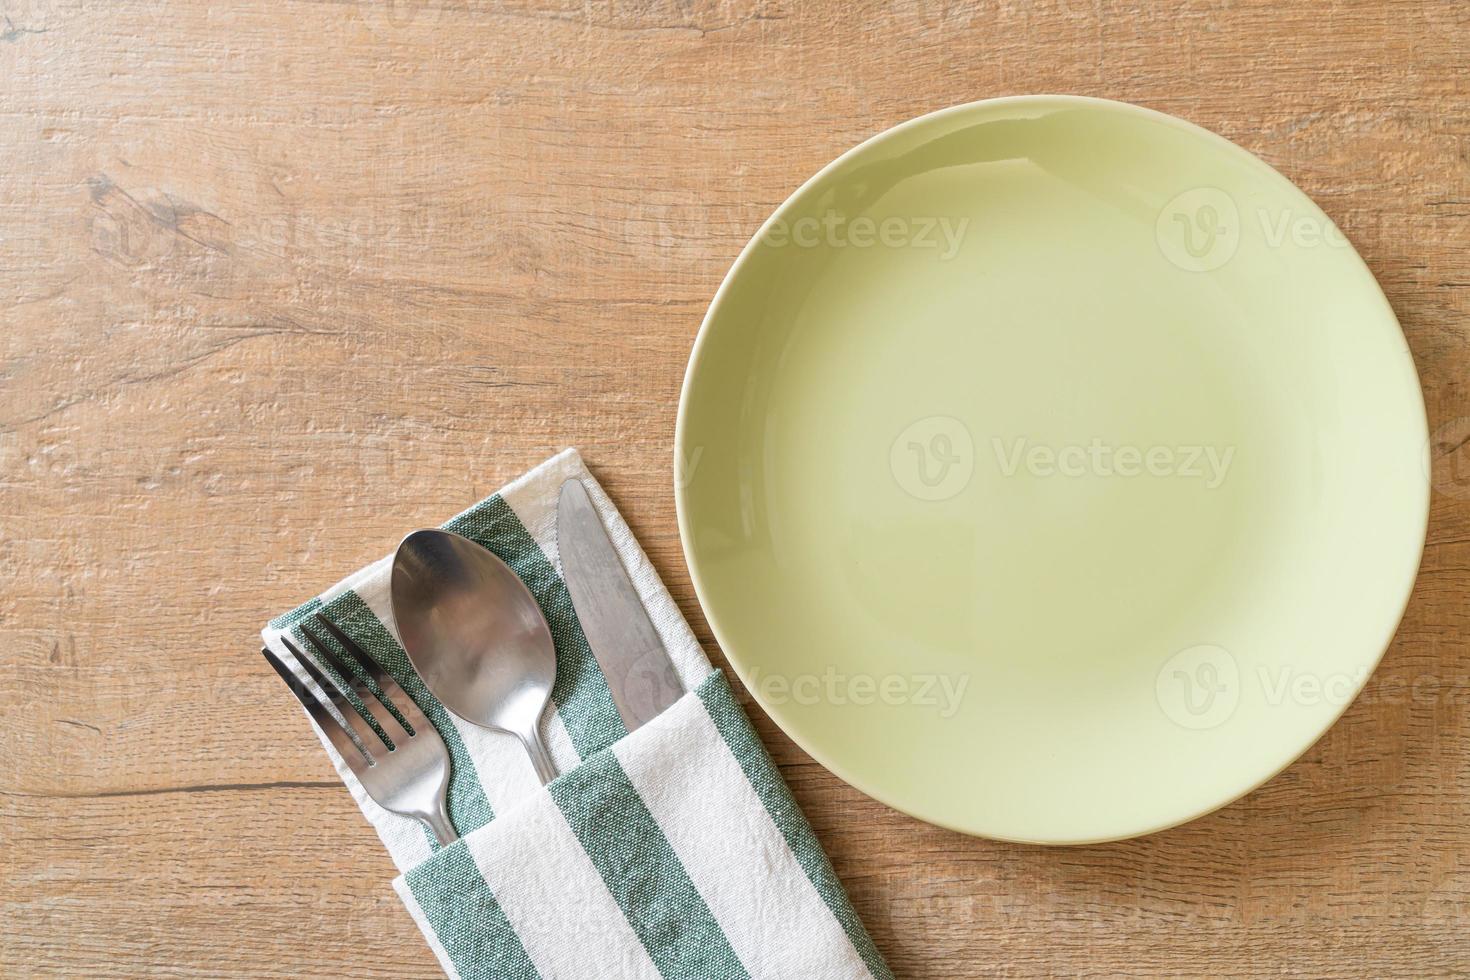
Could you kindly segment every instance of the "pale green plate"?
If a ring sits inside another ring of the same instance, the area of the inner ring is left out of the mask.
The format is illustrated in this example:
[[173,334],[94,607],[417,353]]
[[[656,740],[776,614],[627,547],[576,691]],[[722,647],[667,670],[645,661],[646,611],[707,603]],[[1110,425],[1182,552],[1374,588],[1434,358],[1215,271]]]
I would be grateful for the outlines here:
[[1406,604],[1425,538],[1429,485],[1423,399],[1403,334],[1370,272],[1321,211],[1292,184],[1245,150],[1181,120],[1124,104],[1068,96],[983,101],[912,120],[849,151],[796,191],[741,254],[715,298],[693,350],[679,411],[676,468],[680,532],[700,600],[723,650],[762,706],[796,742],[848,783],[923,820],[975,834],[1021,841],[1073,843],[1135,836],[1202,815],[1257,786],[1300,754],[1344,711],[1382,655]]

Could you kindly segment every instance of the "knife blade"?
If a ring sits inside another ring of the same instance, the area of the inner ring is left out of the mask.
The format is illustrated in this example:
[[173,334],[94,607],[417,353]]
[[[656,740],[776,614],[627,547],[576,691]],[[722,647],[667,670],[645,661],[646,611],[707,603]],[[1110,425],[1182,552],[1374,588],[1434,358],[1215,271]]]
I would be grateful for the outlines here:
[[573,477],[562,484],[558,503],[556,535],[564,579],[587,642],[606,679],[616,708],[630,733],[679,699],[685,693],[672,661],[664,647],[581,480]]

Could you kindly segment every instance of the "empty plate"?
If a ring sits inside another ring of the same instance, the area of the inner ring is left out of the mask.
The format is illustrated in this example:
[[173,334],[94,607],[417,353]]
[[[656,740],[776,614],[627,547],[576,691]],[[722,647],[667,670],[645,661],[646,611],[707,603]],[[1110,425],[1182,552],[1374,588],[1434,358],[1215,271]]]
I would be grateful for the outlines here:
[[681,536],[701,604],[729,661],[763,707],[799,745],[840,777],[886,803],[941,826],[1008,840],[1071,843],[1127,837],[1167,827],[1225,804],[1278,772],[1322,734],[1361,688],[1389,642],[1412,587],[1425,533],[1429,487],[1423,398],[1404,336],[1373,277],[1336,227],[1291,183],[1247,151],[1184,121],[1125,104],[1071,97],[1025,97],[965,105],[907,122],[842,155],[785,202],[738,258],[709,309],[691,358],[678,415],[676,473]]

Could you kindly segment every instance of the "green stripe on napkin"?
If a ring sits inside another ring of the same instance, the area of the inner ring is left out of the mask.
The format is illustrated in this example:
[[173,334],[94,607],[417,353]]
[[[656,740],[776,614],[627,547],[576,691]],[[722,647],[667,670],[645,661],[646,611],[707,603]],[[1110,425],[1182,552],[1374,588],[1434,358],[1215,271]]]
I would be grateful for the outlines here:
[[268,628],[284,630],[295,626],[321,609],[323,605],[321,597],[313,597],[290,611],[272,619],[268,623]]
[[460,840],[438,852],[433,859],[406,873],[404,879],[462,980],[540,980],[539,974],[464,843]]

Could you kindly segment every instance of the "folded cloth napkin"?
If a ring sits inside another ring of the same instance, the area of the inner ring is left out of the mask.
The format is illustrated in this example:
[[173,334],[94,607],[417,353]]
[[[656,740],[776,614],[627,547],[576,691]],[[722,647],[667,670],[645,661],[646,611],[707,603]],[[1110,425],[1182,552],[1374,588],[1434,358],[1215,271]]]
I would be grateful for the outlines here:
[[[267,625],[262,636],[280,653],[280,638],[319,610],[350,634],[402,685],[437,726],[453,759],[448,811],[462,839],[442,848],[416,820],[387,812],[373,802],[319,728],[321,745],[401,872],[393,884],[448,976],[468,980],[648,978],[835,980],[892,978],[806,821],[719,670],[714,670],[629,529],[574,450],[566,450],[444,525],[497,553],[527,585],[545,612],[557,650],[559,669],[542,731],[561,775],[547,788],[540,785],[518,740],[454,718],[424,687],[399,644],[389,594],[391,556],[377,561]],[[656,719],[627,734],[581,629],[559,569],[554,520],[561,483],[574,476],[583,479],[688,693]]]

